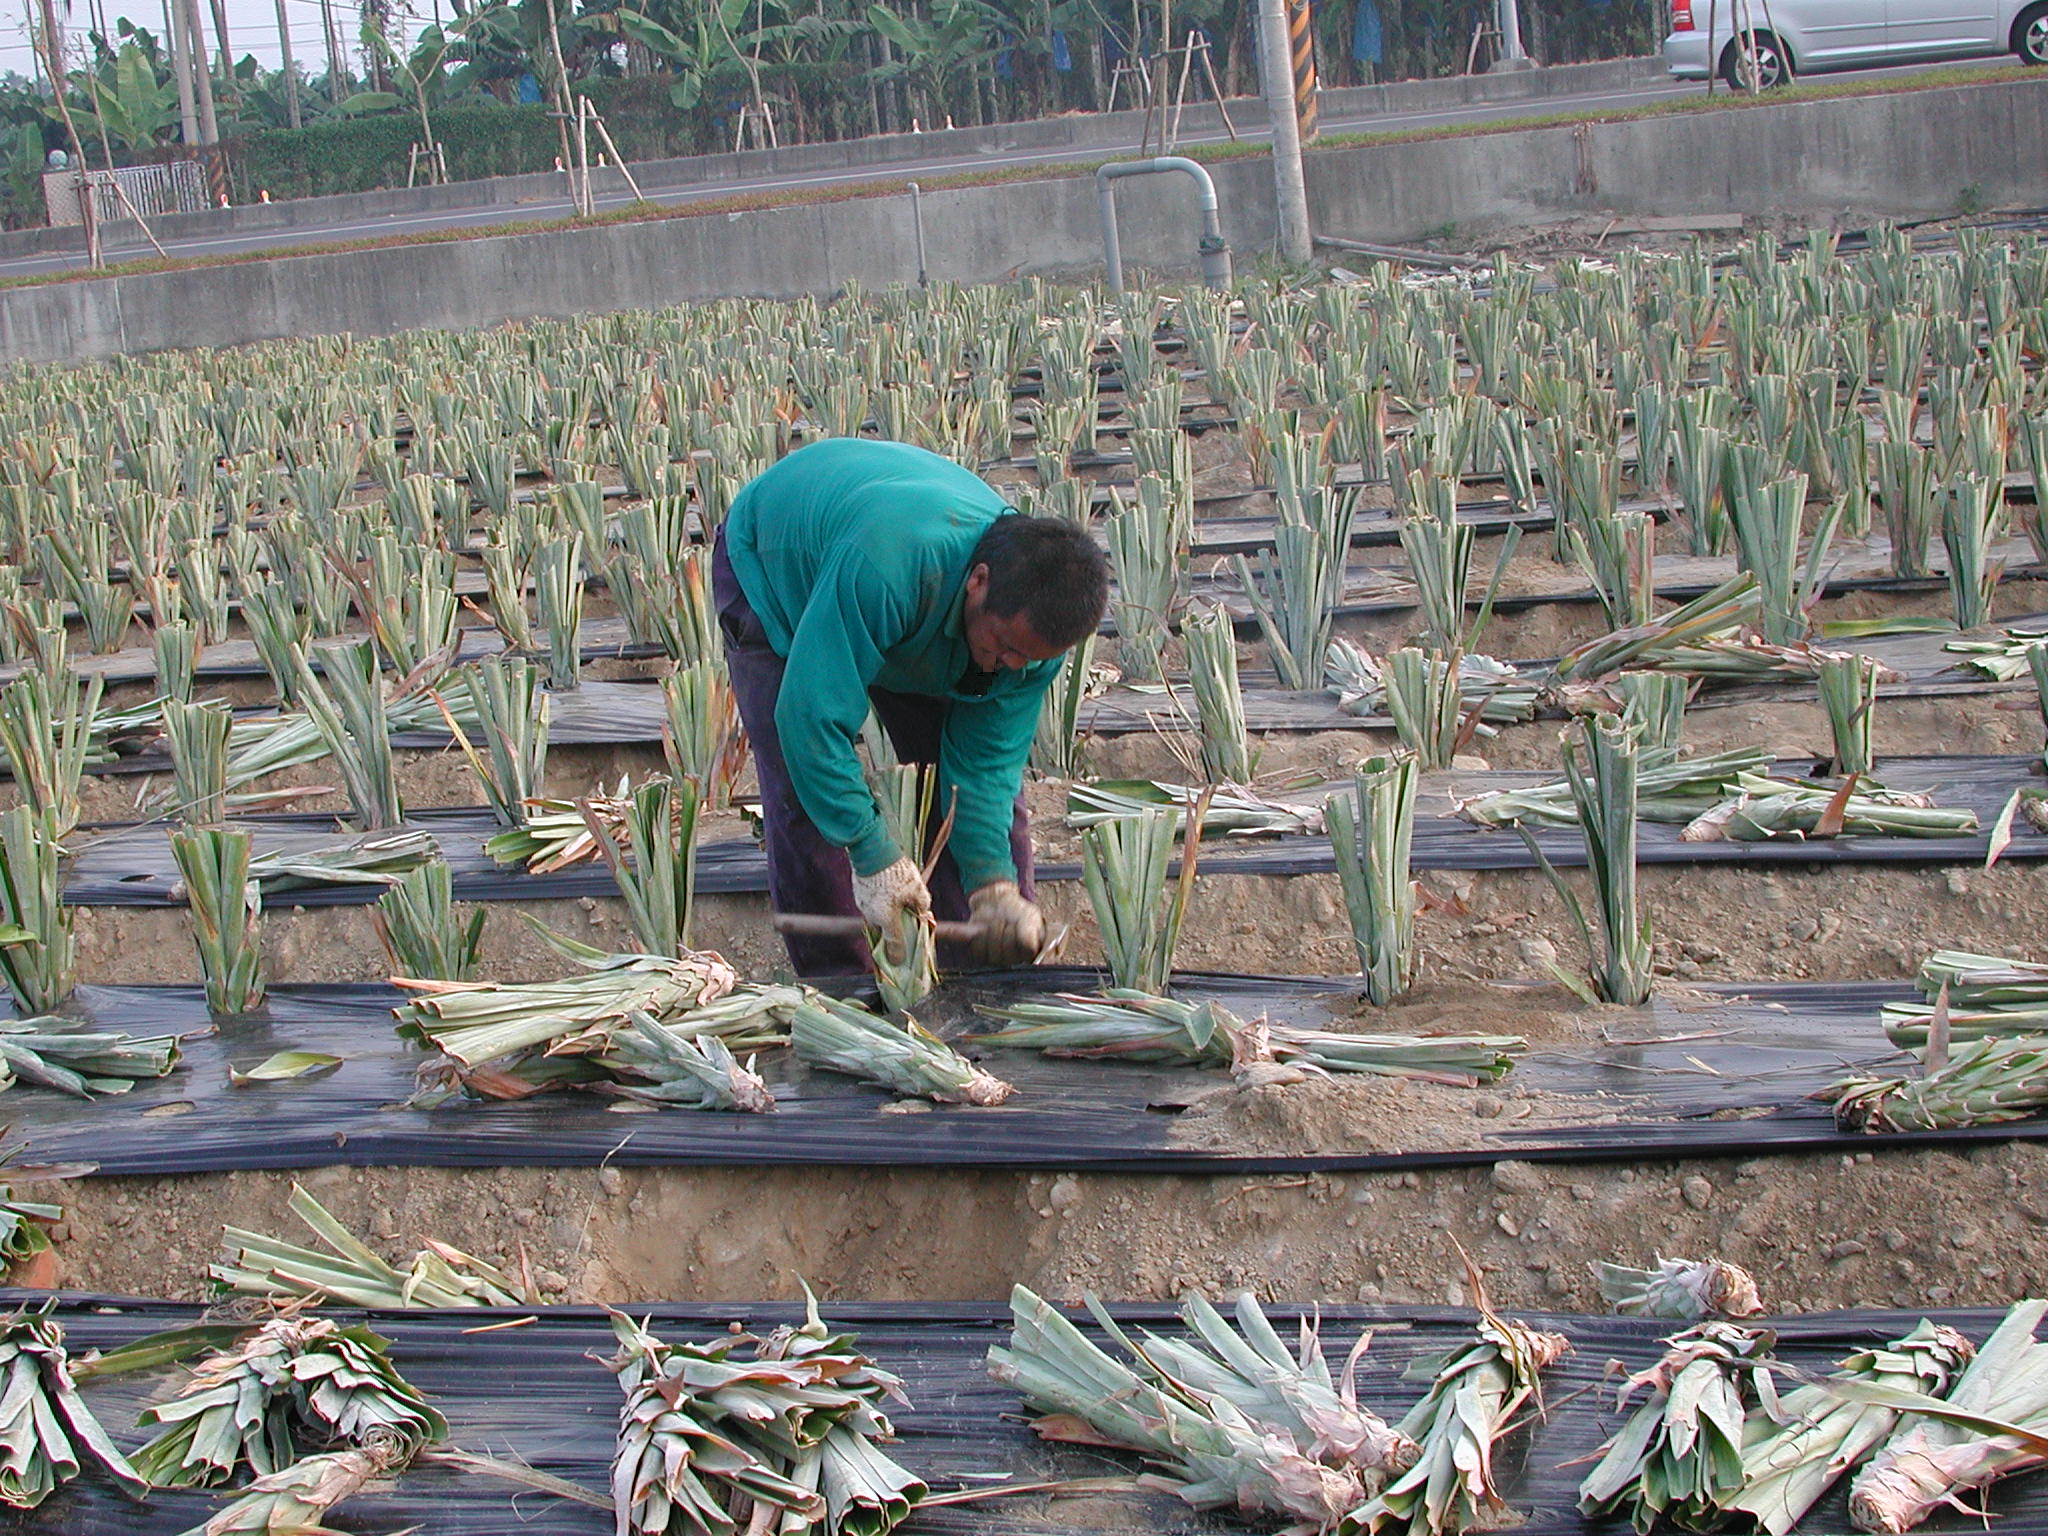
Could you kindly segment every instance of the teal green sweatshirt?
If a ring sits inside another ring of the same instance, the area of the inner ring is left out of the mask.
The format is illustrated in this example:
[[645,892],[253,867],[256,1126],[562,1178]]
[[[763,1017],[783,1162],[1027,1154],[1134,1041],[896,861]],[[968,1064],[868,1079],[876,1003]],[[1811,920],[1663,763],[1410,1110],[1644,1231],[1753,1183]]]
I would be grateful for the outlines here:
[[856,873],[872,876],[901,854],[884,828],[856,756],[855,742],[869,711],[868,686],[952,701],[941,739],[937,804],[955,807],[950,847],[967,891],[1016,874],[1008,843],[1013,807],[1044,694],[1060,667],[1057,659],[991,675],[976,671],[962,623],[963,589],[973,549],[989,523],[1011,511],[996,492],[964,467],[906,444],[830,438],[804,447],[751,481],[735,498],[724,527],[728,553],[739,583],[786,668],[775,715],[784,758],[802,807],[827,841],[847,849]]

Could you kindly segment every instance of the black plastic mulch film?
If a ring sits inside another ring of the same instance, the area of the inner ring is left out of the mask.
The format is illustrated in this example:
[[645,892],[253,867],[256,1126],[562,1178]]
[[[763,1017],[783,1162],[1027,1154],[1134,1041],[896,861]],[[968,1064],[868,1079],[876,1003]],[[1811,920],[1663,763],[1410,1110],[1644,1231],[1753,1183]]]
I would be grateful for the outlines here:
[[[1971,1144],[2048,1137],[2048,1120],[1884,1139],[1842,1135],[1811,1094],[1857,1065],[1895,1059],[1878,1023],[1882,1003],[1913,995],[1904,984],[1821,984],[1701,988],[1702,995],[1612,1013],[1602,1042],[1531,1050],[1491,1097],[1498,1116],[1400,1153],[1339,1141],[1255,1154],[1197,1145],[1179,1131],[1181,1111],[1230,1080],[1226,1071],[1054,1059],[1033,1052],[973,1050],[1018,1090],[1004,1106],[891,1113],[886,1092],[769,1052],[759,1062],[781,1102],[772,1116],[690,1111],[621,1112],[608,1096],[562,1090],[514,1102],[453,1099],[432,1110],[405,1108],[424,1052],[398,1039],[389,1010],[399,994],[379,985],[274,988],[264,1014],[211,1025],[197,988],[84,988],[79,1014],[107,1028],[190,1034],[178,1072],[91,1103],[24,1086],[0,1095],[0,1115],[29,1163],[87,1162],[108,1176],[327,1166],[866,1166],[1240,1175],[1485,1164],[1507,1158],[1572,1162]],[[1236,1013],[1317,1027],[1354,1017],[1358,1003],[1341,978],[1246,977],[1189,973],[1175,978],[1181,996],[1216,1000]],[[978,1023],[972,1005],[1099,986],[1095,972],[1045,968],[949,985],[921,1014],[941,1034],[960,1035]],[[340,1055],[335,1070],[287,1082],[231,1087],[228,1068],[249,1069],[282,1049]],[[1519,1128],[1518,1089],[1584,1106],[1581,1123]],[[1530,993],[1531,1009],[1547,1007],[1558,995]]]
[[[577,689],[551,694],[550,741],[559,747],[659,743],[667,712],[661,688],[653,682],[590,679]],[[1950,634],[1919,634],[1833,642],[1836,648],[1871,654],[1905,677],[1905,682],[1884,685],[1885,698],[1994,694],[2023,686],[1990,682],[1959,667],[1959,657],[1942,649]],[[1247,669],[1241,674],[1245,724],[1253,733],[1345,731],[1392,733],[1391,718],[1360,719],[1344,712],[1329,692],[1284,690],[1272,685],[1272,674]],[[1161,694],[1118,690],[1082,705],[1081,730],[1098,735],[1148,734],[1188,713]],[[1692,701],[1691,709],[1814,698],[1811,683],[1773,681],[1762,684],[1709,688]],[[80,661],[112,681],[140,681],[155,675],[151,652],[134,651]],[[167,756],[152,753],[123,757],[90,769],[97,774],[165,774],[170,770]],[[264,675],[248,643],[232,641],[208,650],[210,656],[248,650],[248,660],[201,668],[205,676]],[[624,630],[614,620],[599,621],[614,642],[586,649],[585,656],[654,655],[649,648],[624,646]],[[447,731],[432,729],[393,734],[400,748],[439,750],[451,744]],[[489,630],[465,630],[461,657],[473,660],[498,650]],[[1409,604],[1396,602],[1342,608],[1338,612],[1359,615],[1408,611]],[[1705,589],[1704,583],[1688,582],[1666,594],[1687,597]],[[2001,621],[2013,625],[2042,624],[2048,615],[2031,615]],[[1549,659],[1520,661],[1526,671],[1548,666]],[[1240,628],[1251,623],[1239,614]]]
[[[1228,606],[1238,629],[1250,637],[1258,632],[1249,603],[1226,558],[1272,548],[1277,519],[1266,517],[1205,518],[1197,523],[1191,557],[1201,564],[1192,577],[1194,596]],[[1946,587],[1942,552],[1933,552],[1927,577],[1900,578],[1890,574],[1890,542],[1880,533],[1838,544],[1823,581],[1826,596],[1856,592],[1939,593]],[[1366,559],[1348,565],[1344,598],[1333,611],[1340,617],[1381,617],[1415,611],[1407,565]],[[1732,558],[1669,554],[1657,561],[1655,591],[1666,600],[1685,602],[1737,574]],[[1529,511],[1504,500],[1459,504],[1460,519],[1482,535],[1499,535],[1514,527],[1534,535],[1554,522],[1546,501]],[[584,662],[620,658],[659,658],[659,647],[634,642],[623,619],[609,616],[585,620],[579,631],[579,653]],[[194,675],[204,679],[259,678],[268,675],[252,642],[232,639],[205,647]],[[129,647],[113,653],[74,656],[73,666],[99,675],[109,684],[147,682],[155,677],[154,651],[147,647]],[[1509,612],[1558,603],[1591,604],[1597,595],[1590,586],[1499,594],[1494,610]],[[1389,511],[1361,511],[1351,540],[1354,550],[1398,546],[1400,518]],[[2002,560],[2006,580],[2034,579],[2044,574],[2025,539],[2014,537],[1997,542],[1987,557]],[[456,661],[473,661],[502,650],[502,641],[489,626],[462,627]],[[1622,510],[1641,510],[1661,519],[1671,510],[1664,502],[1623,503]],[[466,571],[458,577],[457,591],[482,590],[480,578]],[[17,673],[19,664],[0,667],[0,680]],[[1104,618],[1103,635],[1116,633],[1113,617]]]
[[[1879,776],[1889,788],[1931,791],[1940,806],[1974,809],[1981,825],[1975,834],[1938,838],[1851,835],[1814,841],[1784,838],[1753,842],[1685,842],[1676,824],[1639,823],[1638,860],[1645,864],[1982,864],[1988,850],[1989,829],[2016,788],[2044,785],[2041,756],[1884,757]],[[607,866],[595,859],[543,877],[498,864],[484,853],[484,842],[500,829],[483,808],[417,811],[410,821],[434,833],[452,867],[455,896],[474,901],[540,900],[615,895],[617,886]],[[152,823],[75,836],[64,888],[66,902],[81,906],[139,907],[175,905],[178,876],[164,823]],[[1512,830],[1484,828],[1448,814],[1450,792],[1468,798],[1491,790],[1539,784],[1555,776],[1530,772],[1451,772],[1425,784],[1412,839],[1412,865],[1423,870],[1496,870],[1534,867],[1528,848]],[[1291,875],[1334,871],[1334,854],[1323,836],[1212,839],[1203,847],[1200,868],[1211,875]],[[705,895],[766,892],[766,856],[751,839],[702,843],[698,853],[697,889]],[[256,851],[327,846],[348,835],[330,815],[238,818],[255,833]],[[353,883],[304,886],[274,895],[273,907],[355,904],[376,900],[379,886]],[[1583,865],[1584,840],[1575,828],[1536,828],[1536,841],[1554,865]],[[2048,836],[2016,817],[2005,860],[2048,858]],[[1071,862],[1047,862],[1036,873],[1044,881],[1079,880],[1080,866]],[[1791,773],[1813,766],[1794,761],[1781,766]]]
[[[332,1315],[365,1320],[390,1341],[393,1361],[448,1417],[451,1446],[528,1465],[597,1493],[606,1493],[620,1393],[599,1358],[614,1348],[608,1319],[593,1308],[545,1308],[529,1314],[478,1310]],[[857,1331],[863,1349],[904,1379],[912,1407],[892,1411],[900,1437],[890,1454],[939,1490],[990,1483],[1135,1476],[1143,1469],[1136,1456],[1040,1443],[1026,1427],[1017,1395],[987,1378],[986,1349],[1008,1339],[1007,1310],[979,1304],[827,1304],[827,1320]],[[1493,1462],[1497,1483],[1528,1536],[1627,1531],[1626,1520],[1586,1521],[1575,1508],[1586,1459],[1621,1422],[1605,1375],[1612,1360],[1638,1371],[1658,1358],[1658,1340],[1676,1325],[1641,1320],[1518,1313],[1515,1320],[1569,1336],[1573,1351],[1543,1376],[1546,1409],[1502,1441]],[[336,1528],[367,1533],[416,1529],[426,1536],[609,1536],[610,1513],[486,1477],[422,1466],[336,1510]],[[917,1512],[905,1531],[993,1536],[1125,1536],[1134,1531],[1205,1533],[1275,1529],[1193,1512],[1170,1495],[1131,1491],[1062,1498],[1039,1494]],[[1376,1330],[1359,1368],[1359,1398],[1393,1420],[1426,1386],[1400,1378],[1407,1366],[1470,1338],[1472,1314],[1442,1309],[1318,1308],[1326,1355],[1338,1366],[1363,1328]],[[223,1502],[220,1495],[164,1492],[137,1506],[89,1472],[34,1512],[0,1518],[0,1530],[46,1536],[171,1536],[198,1525]],[[1851,1311],[1775,1320],[1778,1359],[1813,1374],[1826,1374],[1844,1355],[1906,1334],[1923,1313]],[[72,1351],[110,1347],[199,1319],[196,1307],[107,1298],[67,1298],[59,1312]],[[799,1319],[788,1306],[662,1306],[630,1309],[670,1340],[715,1338],[736,1322],[757,1330]],[[120,1444],[136,1446],[135,1413],[174,1391],[181,1376],[168,1370],[87,1383],[84,1396]],[[2037,1473],[2006,1480],[1988,1496],[1998,1531],[2018,1536],[2048,1533],[2048,1479]],[[1801,1523],[1801,1532],[1845,1531],[1846,1479]],[[1982,1341],[2001,1314],[1973,1309],[1924,1313]],[[1170,1308],[1122,1304],[1113,1310],[1122,1325],[1178,1331]],[[1923,1528],[1933,1533],[1984,1528],[1958,1512],[1942,1511]],[[1300,1313],[1276,1306],[1268,1315],[1288,1338]],[[529,1325],[482,1334],[465,1330],[523,1316]],[[1079,1315],[1083,1328],[1103,1343],[1091,1319]]]

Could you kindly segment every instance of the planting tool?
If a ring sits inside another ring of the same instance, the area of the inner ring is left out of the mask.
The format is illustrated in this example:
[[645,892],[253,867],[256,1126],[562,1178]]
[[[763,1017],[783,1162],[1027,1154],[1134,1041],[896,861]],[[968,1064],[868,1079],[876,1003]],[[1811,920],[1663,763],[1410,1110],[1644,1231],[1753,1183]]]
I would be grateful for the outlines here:
[[[856,938],[865,936],[867,929],[866,921],[860,917],[823,914],[795,914],[775,913],[771,922],[778,933],[801,937]],[[940,920],[934,923],[935,936],[943,942],[976,943],[985,936],[986,926],[978,922]]]

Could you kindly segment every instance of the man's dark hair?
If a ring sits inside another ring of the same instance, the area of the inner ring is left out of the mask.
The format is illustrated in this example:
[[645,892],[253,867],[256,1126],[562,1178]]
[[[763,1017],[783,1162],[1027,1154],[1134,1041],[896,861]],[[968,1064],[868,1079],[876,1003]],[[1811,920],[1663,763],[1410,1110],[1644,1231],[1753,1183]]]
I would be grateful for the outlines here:
[[1109,572],[1106,556],[1087,530],[1066,518],[1019,515],[1000,515],[979,538],[971,563],[987,565],[989,576],[984,602],[987,610],[1004,619],[1025,612],[1036,635],[1049,645],[1069,648],[1096,631],[1107,608]]

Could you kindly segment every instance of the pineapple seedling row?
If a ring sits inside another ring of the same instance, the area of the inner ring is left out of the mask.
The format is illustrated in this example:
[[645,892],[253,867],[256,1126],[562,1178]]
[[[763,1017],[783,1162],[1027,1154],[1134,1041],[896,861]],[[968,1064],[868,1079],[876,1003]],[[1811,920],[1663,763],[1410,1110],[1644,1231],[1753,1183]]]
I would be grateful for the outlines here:
[[[260,1326],[194,1323],[192,1309],[155,1306],[108,1318],[78,1307],[14,1323],[8,1344],[88,1447],[85,1456],[34,1460],[19,1500],[125,1516],[132,1530],[169,1533],[182,1515],[218,1511],[209,1531],[300,1528],[309,1519],[388,1521],[428,1507],[469,1520],[516,1519],[561,1531],[731,1530],[749,1510],[788,1531],[889,1531],[903,1522],[1037,1524],[1049,1508],[1065,1530],[1212,1530],[1292,1520],[1301,1531],[1485,1529],[1514,1512],[1538,1530],[1567,1530],[1571,1500],[1661,1509],[1659,1469],[1683,1515],[1764,1508],[1765,1529],[1784,1531],[1834,1483],[1822,1522],[1848,1499],[1861,1529],[1895,1529],[1880,1491],[1926,1444],[1928,1419],[1866,1400],[1933,1401],[1958,1422],[1983,1403],[2023,1419],[2040,1303],[1912,1326],[1909,1314],[1878,1314],[1879,1342],[1824,1319],[1778,1334],[1723,1321],[1667,1333],[1666,1325],[1480,1312],[1373,1337],[1384,1316],[1351,1308],[1329,1316],[1191,1296],[1179,1310],[1056,1306],[1019,1287],[1006,1316],[984,1307],[937,1319],[807,1299],[799,1308],[660,1309],[639,1318],[577,1309],[531,1318],[508,1336],[502,1311],[466,1344],[476,1375],[447,1358],[476,1312],[428,1309],[279,1319]],[[1792,1478],[1774,1477],[1717,1437],[1772,1423],[1774,1376],[1807,1412],[1834,1410],[1811,1442],[1766,1441]],[[492,1419],[475,1389],[518,1377],[571,1410],[542,1457],[533,1425]],[[1932,1433],[1943,1453],[1984,1464],[1928,1484],[1929,1497],[1997,1480],[1988,1432],[1954,1422]],[[1662,1420],[1649,1444],[1618,1445],[1589,1477],[1584,1454],[1631,1408]],[[106,1433],[139,1413],[145,1428],[170,1425],[131,1465]],[[1612,1494],[1609,1467],[1643,1453],[1643,1495]],[[2024,1480],[1996,1491],[2022,1522],[2035,1508]],[[180,1370],[197,1371],[193,1390],[152,1404]],[[1628,1379],[1618,1408],[1600,1372]]]
[[[763,1114],[759,1053],[785,1051],[932,1103],[908,1128],[1011,1113],[1020,1100],[932,1010],[916,958],[883,975],[880,1010],[777,993],[762,902],[695,889],[696,860],[745,775],[724,713],[703,543],[750,474],[820,435],[912,440],[985,472],[1020,507],[1097,524],[1114,563],[1120,616],[1050,696],[1033,792],[1049,853],[1071,848],[1087,879],[1046,887],[1047,910],[1104,985],[982,1026],[1098,1056],[1154,1052],[1238,1069],[1238,1082],[1188,1123],[1226,1140],[1259,1134],[1232,1106],[1371,1127],[1418,1112],[1513,1117],[1520,1041],[1490,983],[1538,977],[1557,1011],[1586,1019],[1689,980],[1908,975],[1935,945],[2023,962],[2044,866],[2021,858],[2040,807],[2014,797],[1997,867],[1666,868],[1640,859],[1645,834],[1737,747],[1786,757],[1787,778],[1730,767],[1682,818],[1704,836],[1904,837],[1958,806],[1912,802],[1884,777],[1902,753],[1957,749],[1956,726],[2000,689],[2006,751],[2040,752],[2048,654],[2029,628],[2048,505],[2048,247],[1973,232],[1938,254],[1887,231],[1861,253],[1748,244],[1719,267],[1698,251],[1418,285],[1380,267],[1362,279],[1104,297],[1040,284],[695,309],[19,373],[0,384],[0,657],[21,673],[0,720],[17,806],[0,817],[7,978],[26,1010],[59,1007],[79,980],[199,980],[225,1020],[308,978],[403,976],[431,1090],[512,1115],[521,1096],[602,1085],[629,1115]],[[616,1299],[725,1283],[788,1288],[777,1242],[858,1294],[1181,1293],[1180,1268],[1321,1294],[1440,1299],[1455,1232],[1520,1295],[1552,1285],[1578,1302],[1593,1258],[1654,1262],[1645,1233],[1750,1241],[1715,1186],[1779,1176],[1642,1168],[1646,1200],[1593,1169],[1228,1187],[1002,1177],[878,1179],[880,1248],[826,1211],[853,1183],[707,1169],[694,1196],[669,1169],[595,1183],[619,1207],[587,1252],[587,1185],[505,1169],[562,1294]],[[2032,1169],[2027,1145],[1948,1187],[1885,1140],[1950,1113],[2030,1114],[2041,1062],[1936,990],[1947,1049],[1912,1045],[1921,1014],[1891,1020],[1905,1057],[1839,1088],[1876,1154],[1806,1183],[1823,1203],[1878,1178],[1911,1234],[1840,1233],[1824,1253],[1786,1206],[1762,1222],[1765,1274],[1851,1302],[1946,1288],[2007,1302],[2034,1280],[2034,1246],[1999,1229],[2010,1266],[1953,1267],[1915,1246],[1957,1211],[1997,1211],[1987,1177]],[[1435,1378],[1466,1410],[1386,1412],[1414,1459],[1293,1514],[1366,1528],[1454,1529],[1484,1508],[1486,1489],[1426,1470],[1472,1466],[1474,1435],[1512,1420],[1547,1349],[1501,1326]],[[1465,873],[1412,867],[1415,778],[1477,760],[1541,772],[1494,821],[1579,829],[1588,868]],[[119,778],[174,835],[186,909],[134,914],[62,906],[63,854],[86,846],[84,774],[140,741],[153,773]],[[408,809],[485,804],[523,866],[589,855],[603,894],[524,906],[556,934],[459,900],[455,874],[406,839]],[[1173,976],[1199,965],[1318,973],[1372,1003],[1338,1031],[1186,1007]],[[1609,1456],[1598,1505],[1726,1495],[1727,1469],[1690,1485],[1680,1411],[1651,1392],[1636,1410],[1648,1462]],[[1954,702],[1918,697],[1839,620],[1957,626],[1981,691]],[[1178,856],[1196,822],[1236,831],[1275,815],[1330,845],[1335,874],[1261,877]],[[593,749],[550,737],[574,695],[641,668],[657,727],[580,784]],[[678,1365],[668,1343],[622,1330],[621,1380],[647,1439],[622,1488],[692,1498],[661,1453],[677,1398],[639,1389]],[[258,794],[324,782],[355,849],[282,859],[248,837]],[[66,1064],[50,1032],[28,1036],[22,1073],[104,1082],[154,1065],[152,1040]],[[1669,1361],[1747,1412],[1752,1341],[1715,1337]],[[1303,742],[1259,727],[1266,678],[1359,727]],[[258,667],[280,715],[223,714],[208,660]],[[519,1278],[493,1204],[448,1230],[455,1253]],[[292,909],[293,884],[342,874],[391,882],[374,906]],[[162,1200],[180,1251],[237,1185],[200,1179]],[[245,1091],[287,1104],[329,1068],[267,1060]],[[115,697],[72,676],[143,637],[149,656]],[[788,1467],[757,1468],[751,1488],[798,1521],[815,1505]],[[74,1230],[127,1245],[108,1187],[93,1181]],[[1160,729],[1120,741],[1080,729],[1108,699]],[[973,1243],[976,1226],[1016,1229],[949,1271],[940,1243]],[[1052,832],[1072,782],[1098,825]],[[1275,802],[1309,770],[1325,790],[1305,812]],[[1203,554],[1203,524],[1232,527],[1228,562]],[[373,1201],[398,1188],[382,1171],[341,1181]],[[820,1235],[772,1238],[776,1202]],[[1391,535],[1401,558],[1356,563],[1353,548]],[[1358,1193],[1408,1217],[1383,1234]],[[1268,533],[1209,513],[1266,511]],[[612,996],[594,1018],[563,997]]]

